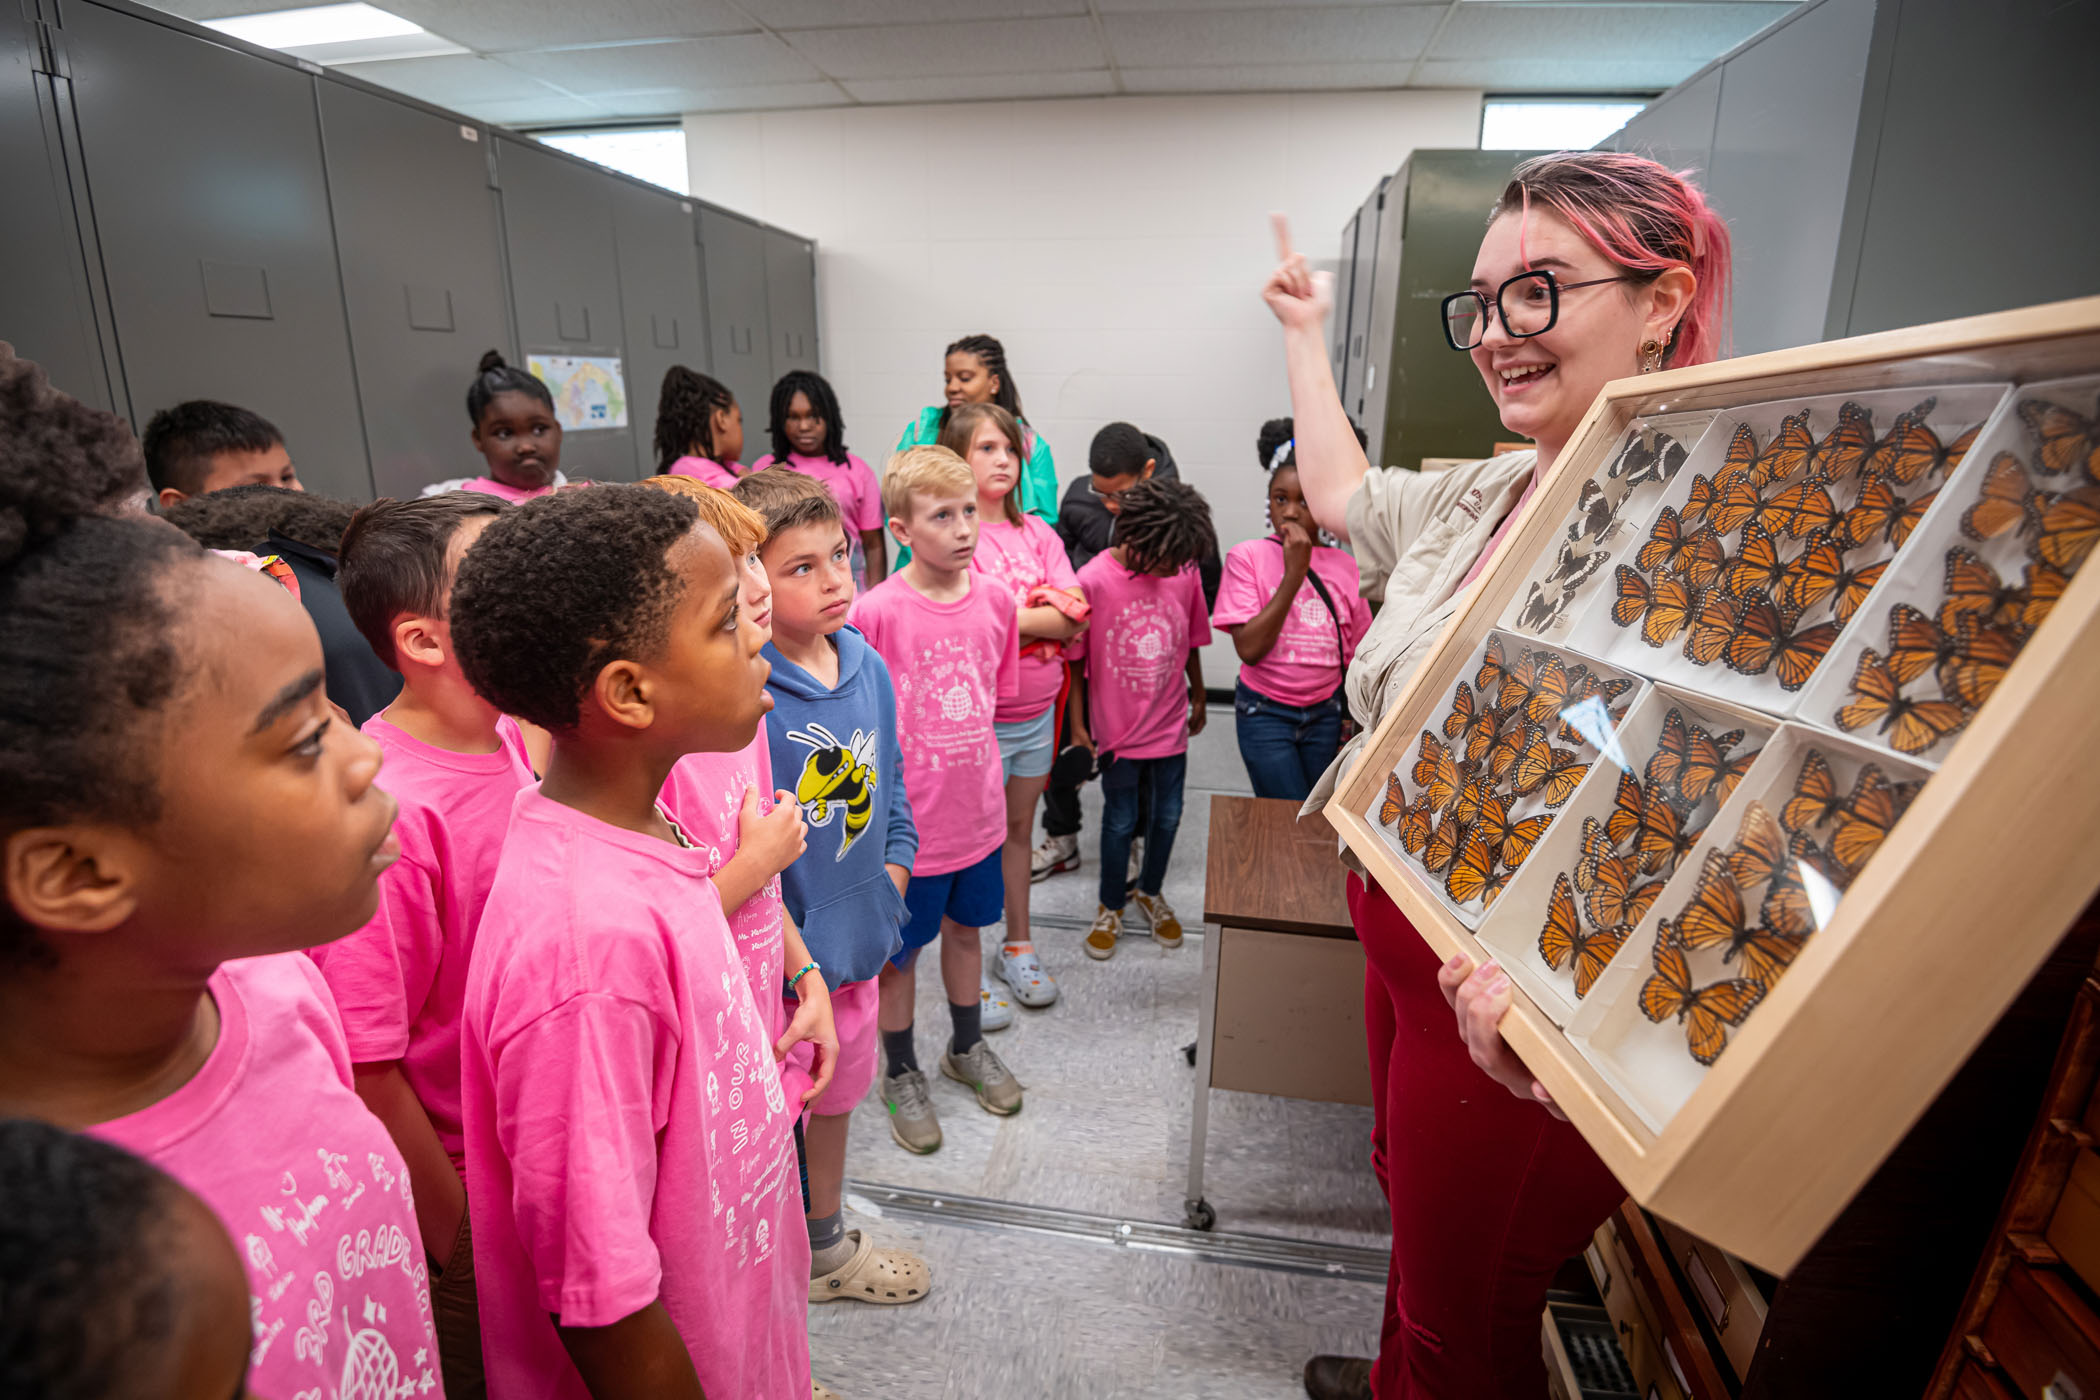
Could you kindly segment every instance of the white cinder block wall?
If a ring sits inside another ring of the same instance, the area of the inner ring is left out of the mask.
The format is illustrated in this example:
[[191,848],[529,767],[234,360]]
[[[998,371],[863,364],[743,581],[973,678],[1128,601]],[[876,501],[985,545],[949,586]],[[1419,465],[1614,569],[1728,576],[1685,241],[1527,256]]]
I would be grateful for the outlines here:
[[[1187,479],[1209,497],[1224,547],[1260,532],[1263,508],[1253,442],[1260,421],[1289,411],[1277,331],[1257,292],[1274,259],[1267,212],[1288,212],[1306,253],[1331,266],[1340,229],[1380,176],[1396,169],[1412,149],[1477,146],[1481,94],[1471,91],[1395,91],[978,103],[689,115],[684,120],[693,194],[817,239],[822,365],[839,393],[850,445],[879,470],[906,423],[941,396],[942,348],[960,335],[988,331],[1004,342],[1029,421],[1050,440],[1063,486],[1085,470],[1087,445],[1102,423],[1125,418],[1166,440]],[[1205,653],[1206,681],[1229,686],[1238,663],[1222,638]],[[765,405],[744,405],[751,456],[763,450]]]

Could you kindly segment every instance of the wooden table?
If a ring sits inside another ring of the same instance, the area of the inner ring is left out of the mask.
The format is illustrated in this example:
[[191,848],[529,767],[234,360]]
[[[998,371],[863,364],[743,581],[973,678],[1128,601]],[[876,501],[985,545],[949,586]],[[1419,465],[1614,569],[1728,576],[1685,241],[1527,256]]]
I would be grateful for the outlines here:
[[1204,911],[1206,930],[1185,1224],[1210,1230],[1216,1217],[1202,1190],[1210,1089],[1225,1089],[1312,1100],[1369,1105],[1371,1096],[1363,1012],[1364,959],[1350,920],[1336,838],[1324,822],[1297,822],[1298,803],[1218,794],[1211,801]]

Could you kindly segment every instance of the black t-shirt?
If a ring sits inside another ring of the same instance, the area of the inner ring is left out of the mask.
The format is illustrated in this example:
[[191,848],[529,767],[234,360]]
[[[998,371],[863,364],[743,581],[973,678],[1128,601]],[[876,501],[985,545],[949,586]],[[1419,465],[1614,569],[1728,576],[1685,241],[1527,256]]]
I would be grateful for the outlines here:
[[348,615],[335,582],[336,556],[273,532],[254,552],[281,556],[299,580],[301,601],[322,640],[327,694],[360,726],[391,703],[402,687],[401,677],[380,660]]

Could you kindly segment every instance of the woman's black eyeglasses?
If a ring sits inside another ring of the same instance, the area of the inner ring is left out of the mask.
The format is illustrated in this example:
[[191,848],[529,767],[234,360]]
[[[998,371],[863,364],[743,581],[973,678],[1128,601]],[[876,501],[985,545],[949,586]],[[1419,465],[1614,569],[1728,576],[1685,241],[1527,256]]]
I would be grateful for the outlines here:
[[[1508,334],[1516,338],[1532,337],[1551,330],[1557,322],[1561,292],[1632,279],[1622,275],[1567,284],[1559,283],[1551,271],[1542,269],[1519,274],[1500,285],[1491,301],[1481,293],[1469,290],[1446,297],[1441,304],[1447,341],[1454,350],[1465,352],[1482,344],[1490,320],[1498,314]],[[1517,303],[1512,308],[1509,299],[1514,289]]]

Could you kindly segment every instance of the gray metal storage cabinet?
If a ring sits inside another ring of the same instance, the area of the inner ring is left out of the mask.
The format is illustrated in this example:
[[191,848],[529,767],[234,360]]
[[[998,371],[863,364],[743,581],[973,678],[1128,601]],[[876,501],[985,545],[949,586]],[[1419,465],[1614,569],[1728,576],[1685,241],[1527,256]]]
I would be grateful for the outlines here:
[[1348,303],[1349,328],[1341,387],[1343,404],[1351,419],[1361,425],[1368,386],[1366,370],[1369,358],[1374,299],[1385,297],[1386,289],[1379,285],[1376,255],[1385,208],[1388,179],[1381,179],[1353,219],[1355,249]]
[[513,345],[502,277],[502,239],[485,130],[338,82],[319,83],[323,143],[363,418],[377,495],[410,498],[431,482],[483,473],[471,439],[464,398],[482,352]]
[[766,412],[773,375],[764,227],[754,222],[704,205],[700,213],[714,375],[736,395],[745,420],[748,459],[761,454]]
[[519,346],[522,355],[620,357],[631,427],[570,430],[564,437],[561,468],[570,479],[633,480],[636,472],[634,434],[650,430],[634,418],[631,368],[626,362],[617,250],[611,202],[613,178],[522,139],[503,135],[497,139],[497,168]]
[[819,371],[814,245],[801,237],[769,227],[765,232],[767,301],[772,343],[771,373],[774,380],[790,370]]
[[95,407],[109,409],[115,404],[96,320],[62,148],[62,121],[70,122],[70,82],[44,71],[37,28],[18,11],[0,15],[0,189],[6,190],[6,214],[0,218],[0,265],[12,270],[0,279],[0,341],[11,343],[19,355],[40,363],[56,387]]
[[1334,293],[1334,303],[1329,316],[1331,329],[1330,368],[1338,392],[1342,391],[1346,378],[1351,329],[1350,320],[1353,286],[1359,258],[1368,256],[1359,239],[1361,209],[1351,215],[1341,234]]
[[133,418],[140,427],[158,409],[194,397],[219,398],[250,407],[278,425],[307,485],[326,494],[362,500],[371,487],[329,210],[313,79],[303,72],[97,5],[69,6],[64,31],[89,186]]
[[709,360],[697,217],[692,203],[668,194],[658,194],[624,182],[609,181],[617,245],[621,300],[628,333],[627,392],[632,424],[636,474],[643,477],[655,473],[654,427],[664,372],[676,363],[705,373]]

